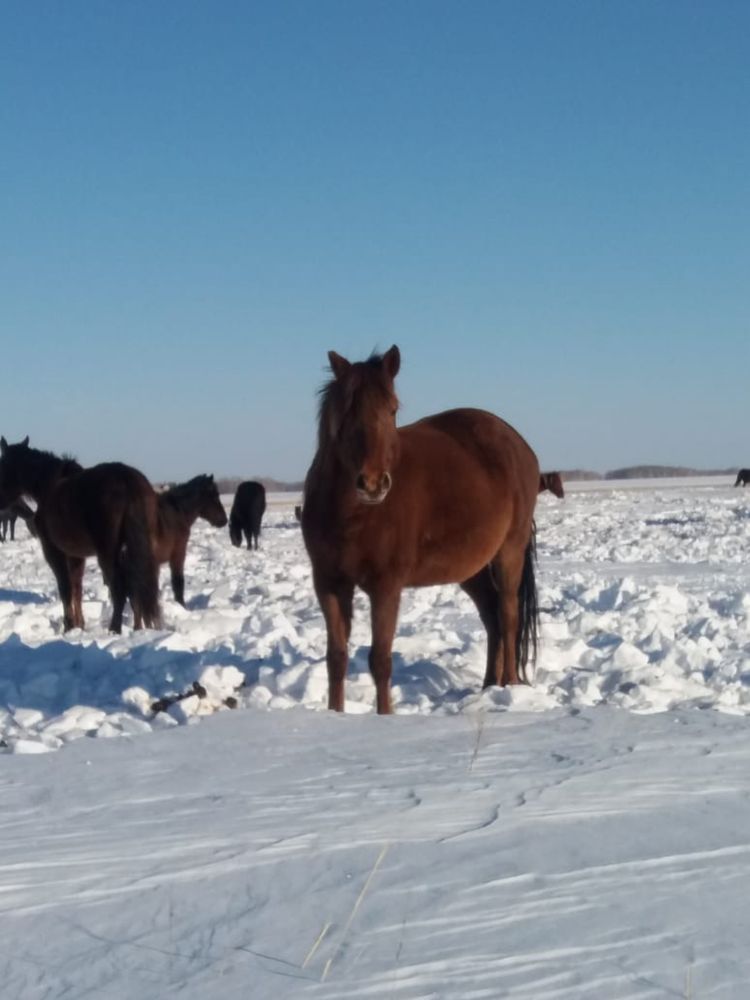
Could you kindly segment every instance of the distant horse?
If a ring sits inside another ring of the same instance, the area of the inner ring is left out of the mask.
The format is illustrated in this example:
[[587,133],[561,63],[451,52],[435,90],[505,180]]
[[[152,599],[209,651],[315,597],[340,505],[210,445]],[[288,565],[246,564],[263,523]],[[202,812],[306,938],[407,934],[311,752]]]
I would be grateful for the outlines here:
[[556,472],[545,472],[540,474],[539,483],[539,493],[547,490],[551,492],[558,498],[564,498],[564,489],[562,479],[560,473]]
[[247,481],[239,484],[234,499],[229,518],[229,533],[233,545],[241,546],[244,532],[248,550],[252,547],[251,542],[257,550],[262,518],[266,508],[266,492],[264,487],[261,483],[253,481]]
[[129,596],[133,610],[135,627],[158,626],[160,619],[158,592],[158,566],[153,554],[151,540],[156,530],[157,497],[148,480],[136,469],[120,463],[103,463],[84,470],[75,460],[29,447],[28,437],[18,444],[9,445],[3,436],[0,440],[0,507],[9,505],[25,493],[37,501],[35,523],[45,557],[56,578],[62,603],[65,630],[85,626],[82,611],[82,581],[86,558],[96,554],[112,600],[111,631],[120,633],[125,602]]
[[11,541],[15,540],[15,525],[18,518],[23,519],[30,534],[35,537],[37,533],[34,523],[35,511],[22,499],[20,498],[6,508],[0,511],[0,542],[5,542],[9,535]]
[[302,518],[302,505],[295,505],[294,510],[295,517],[298,522],[301,522]]
[[397,429],[398,400],[393,385],[400,366],[400,351],[394,345],[386,354],[353,364],[333,351],[328,356],[334,377],[321,390],[317,452],[306,477],[302,515],[303,536],[312,565],[314,586],[327,626],[328,707],[342,712],[354,589],[358,585],[371,599],[372,642],[368,664],[375,682],[378,713],[390,713],[391,652],[402,588],[458,582],[475,603],[489,639],[484,686],[514,684],[526,679],[526,662],[536,649],[537,605],[534,571],[535,542],[533,517],[539,482],[539,466],[533,450],[511,426],[485,410],[467,409],[448,410]]
[[742,484],[743,488],[750,482],[750,469],[740,469],[738,473],[737,478],[735,483],[735,487]]
[[158,495],[158,520],[154,546],[154,553],[159,564],[169,562],[172,588],[175,600],[184,607],[184,566],[187,546],[192,526],[197,518],[201,517],[214,527],[224,527],[227,523],[227,517],[212,475],[199,475],[187,482],[170,488]]

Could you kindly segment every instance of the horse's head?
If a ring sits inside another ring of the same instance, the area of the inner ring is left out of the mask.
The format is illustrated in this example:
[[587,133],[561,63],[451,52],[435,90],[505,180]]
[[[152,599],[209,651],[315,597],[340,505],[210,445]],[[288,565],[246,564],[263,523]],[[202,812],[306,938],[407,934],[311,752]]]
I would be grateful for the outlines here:
[[23,493],[24,487],[22,476],[22,470],[24,466],[24,459],[28,457],[29,447],[29,436],[17,444],[9,444],[4,437],[0,437],[0,508],[4,508],[14,502]]
[[332,350],[328,355],[334,378],[324,389],[321,407],[321,439],[332,445],[340,462],[351,477],[358,499],[365,504],[378,504],[384,500],[392,486],[394,469],[398,460],[399,442],[395,418],[399,406],[393,385],[400,366],[400,350],[394,345],[383,356],[373,355],[366,362],[351,363]]
[[205,519],[211,526],[219,528],[227,525],[228,521],[227,515],[219,494],[213,475],[202,476],[200,485],[201,493],[200,497],[199,516]]

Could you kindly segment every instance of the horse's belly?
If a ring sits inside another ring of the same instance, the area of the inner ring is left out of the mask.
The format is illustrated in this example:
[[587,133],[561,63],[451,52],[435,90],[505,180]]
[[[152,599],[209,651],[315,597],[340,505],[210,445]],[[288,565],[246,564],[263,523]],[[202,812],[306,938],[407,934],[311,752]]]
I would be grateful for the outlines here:
[[501,524],[473,532],[468,530],[454,537],[434,540],[427,535],[422,541],[406,581],[406,586],[424,586],[463,582],[473,576],[489,563],[499,550],[505,533]]
[[75,558],[85,558],[95,554],[95,548],[89,533],[81,527],[76,526],[75,522],[61,518],[52,513],[47,513],[44,519],[44,530],[50,541],[65,554]]

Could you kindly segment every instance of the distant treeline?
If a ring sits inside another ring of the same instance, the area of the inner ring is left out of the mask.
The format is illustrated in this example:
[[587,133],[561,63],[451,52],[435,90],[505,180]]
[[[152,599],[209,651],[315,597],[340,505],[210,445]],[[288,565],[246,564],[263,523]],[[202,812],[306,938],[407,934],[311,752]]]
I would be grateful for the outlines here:
[[[560,474],[564,481],[608,480],[730,475],[736,475],[738,467],[721,469],[698,469],[682,467],[655,465],[641,465],[612,470],[603,473],[593,470],[579,469],[561,470]],[[265,477],[249,477],[217,477],[216,482],[220,493],[225,495],[234,493],[239,483],[247,479],[253,479],[263,484],[268,492],[287,492],[302,493],[304,481],[287,482]],[[175,485],[174,483],[158,484],[164,488]]]
[[233,494],[240,482],[250,479],[261,483],[268,492],[301,492],[304,484],[303,481],[293,482],[286,482],[266,477],[259,477],[247,476],[245,477],[226,477],[216,478],[216,483],[220,494]]
[[562,479],[567,481],[638,479],[729,475],[736,475],[737,467],[720,469],[700,469],[660,465],[639,465],[612,470],[602,473],[590,470],[574,469],[561,471]]

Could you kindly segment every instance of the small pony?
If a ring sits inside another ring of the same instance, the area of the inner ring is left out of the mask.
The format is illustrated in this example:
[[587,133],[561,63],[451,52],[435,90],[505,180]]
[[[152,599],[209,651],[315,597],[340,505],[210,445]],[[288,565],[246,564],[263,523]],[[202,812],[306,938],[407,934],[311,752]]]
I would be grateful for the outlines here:
[[526,679],[525,666],[537,644],[537,595],[534,574],[535,546],[534,512],[540,475],[537,457],[523,438],[506,421],[479,409],[450,409],[400,428],[395,425],[398,403],[393,383],[400,367],[400,351],[395,345],[385,353],[354,364],[332,351],[328,355],[333,377],[321,390],[317,451],[306,477],[301,522],[304,540],[312,564],[313,582],[327,628],[328,707],[342,712],[355,587],[359,587],[370,597],[372,637],[369,665],[375,683],[378,714],[391,713],[392,648],[402,588],[458,582],[474,602],[489,636],[484,686],[514,684]]
[[151,484],[138,470],[120,463],[103,463],[84,470],[74,459],[31,448],[28,436],[21,443],[9,444],[3,436],[0,440],[0,507],[7,507],[25,493],[38,503],[34,521],[45,557],[55,576],[63,606],[64,629],[83,628],[82,581],[87,556],[96,555],[111,597],[113,607],[110,630],[120,634],[125,603],[129,597],[133,610],[135,628],[160,626],[158,567],[151,547],[157,519],[157,498]]
[[184,607],[184,567],[187,546],[192,526],[197,518],[201,517],[214,527],[224,527],[227,523],[227,517],[212,475],[199,475],[187,482],[170,488],[158,495],[158,516],[157,529],[154,545],[154,552],[159,565],[169,561],[173,594],[176,601]]
[[741,484],[744,488],[750,481],[750,469],[740,469],[738,472],[736,481],[735,482],[735,487]]
[[539,486],[539,493],[548,490],[560,499],[564,498],[564,490],[562,478],[559,472],[548,472],[540,473]]

